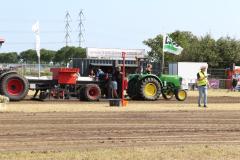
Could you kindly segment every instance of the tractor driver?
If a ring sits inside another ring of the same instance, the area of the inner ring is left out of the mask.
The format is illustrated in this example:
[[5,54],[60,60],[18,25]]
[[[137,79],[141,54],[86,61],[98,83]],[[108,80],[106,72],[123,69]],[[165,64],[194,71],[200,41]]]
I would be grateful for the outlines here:
[[152,65],[151,64],[147,64],[147,66],[145,70],[145,71],[147,74],[151,74],[152,72]]

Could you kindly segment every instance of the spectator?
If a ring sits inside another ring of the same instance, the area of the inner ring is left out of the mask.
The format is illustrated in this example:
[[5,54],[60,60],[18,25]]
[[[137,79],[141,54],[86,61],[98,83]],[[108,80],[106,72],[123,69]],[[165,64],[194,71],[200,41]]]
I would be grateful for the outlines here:
[[205,72],[206,70],[206,66],[202,66],[200,72],[197,73],[197,84],[199,92],[198,102],[198,106],[201,107],[201,101],[203,97],[204,108],[205,107],[207,107],[207,93],[208,81],[207,76]]
[[236,77],[234,75],[232,78],[232,87],[233,91],[235,91],[238,81]]
[[114,97],[117,98],[121,97],[122,93],[122,73],[120,72],[121,68],[122,67],[116,67],[114,73],[113,71],[112,80],[112,84],[111,82],[112,86],[111,84],[112,88]]
[[91,69],[89,75],[90,78],[95,78],[96,77],[95,73],[93,69]]

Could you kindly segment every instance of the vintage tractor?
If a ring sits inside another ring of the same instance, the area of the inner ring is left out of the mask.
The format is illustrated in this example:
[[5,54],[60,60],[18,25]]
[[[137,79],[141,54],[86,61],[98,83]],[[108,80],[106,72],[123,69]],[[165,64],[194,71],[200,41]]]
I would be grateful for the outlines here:
[[132,99],[139,100],[157,100],[162,93],[164,99],[169,100],[175,95],[176,99],[180,101],[184,101],[186,99],[187,95],[186,91],[181,89],[181,84],[182,78],[178,76],[172,75],[165,75],[163,74],[159,76],[159,77],[153,74],[130,74],[128,77],[128,87],[127,92],[128,96]]
[[[26,78],[20,75],[15,71],[13,69],[15,68],[0,68],[0,94],[3,95],[7,96],[10,100],[14,101],[18,101],[24,99],[28,92],[29,86],[29,84]],[[4,39],[0,37],[0,48],[5,41]]]

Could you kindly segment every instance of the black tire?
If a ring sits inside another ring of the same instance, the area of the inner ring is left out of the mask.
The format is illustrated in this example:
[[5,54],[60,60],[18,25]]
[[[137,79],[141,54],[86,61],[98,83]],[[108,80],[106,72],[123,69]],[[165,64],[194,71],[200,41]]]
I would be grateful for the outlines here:
[[98,85],[94,84],[89,84],[85,86],[84,89],[84,99],[88,101],[98,101],[100,99],[101,95],[101,90]]
[[79,95],[78,96],[80,100],[85,100],[85,86],[82,86],[79,90]]
[[130,98],[134,100],[138,100],[139,98],[139,96],[137,92],[137,84],[136,86],[137,82],[135,79],[133,79],[129,81],[128,84],[127,93]]
[[49,95],[49,93],[45,91],[41,91],[43,92],[40,92],[39,97],[40,100],[42,100],[46,99]]
[[171,83],[168,83],[166,87],[163,87],[162,91],[162,95],[165,100],[171,100],[173,97],[175,93],[174,94],[174,90],[175,86]]
[[4,76],[1,82],[0,86],[1,94],[2,94],[8,97],[12,101],[18,101],[24,99],[27,94],[28,94],[29,88],[29,84],[26,78],[18,74],[11,74]]
[[184,90],[176,90],[175,95],[176,99],[179,101],[185,101],[187,97],[187,92]]
[[[148,77],[140,81],[139,90],[138,92],[142,99],[147,100],[153,101],[158,99],[161,93],[161,86],[157,79],[152,77]],[[155,90],[153,90],[149,92],[148,93],[147,89],[149,85],[151,89],[152,88]],[[151,94],[148,94],[149,93]]]
[[162,95],[165,100],[171,100],[173,98],[174,94],[172,91],[168,90],[164,91],[163,90]]

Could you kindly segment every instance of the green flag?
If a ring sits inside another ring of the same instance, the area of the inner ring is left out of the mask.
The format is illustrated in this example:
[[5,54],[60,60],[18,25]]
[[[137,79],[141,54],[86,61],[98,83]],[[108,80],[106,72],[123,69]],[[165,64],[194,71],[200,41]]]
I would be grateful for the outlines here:
[[163,37],[163,52],[167,52],[177,55],[181,54],[181,53],[183,49],[183,48],[176,43],[167,35]]

